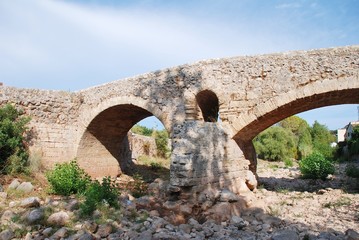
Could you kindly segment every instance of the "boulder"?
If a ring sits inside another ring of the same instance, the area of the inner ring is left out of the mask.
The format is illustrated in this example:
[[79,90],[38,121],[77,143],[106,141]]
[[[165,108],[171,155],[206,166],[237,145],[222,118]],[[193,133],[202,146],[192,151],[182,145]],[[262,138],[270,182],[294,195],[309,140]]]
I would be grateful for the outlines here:
[[219,200],[222,202],[235,202],[239,201],[239,197],[234,193],[232,191],[225,189],[221,191],[220,198]]
[[20,206],[26,208],[35,207],[39,207],[40,205],[40,199],[37,197],[31,197],[24,199],[20,202]]
[[70,217],[67,212],[61,211],[62,212],[53,213],[52,216],[51,214],[47,220],[48,224],[58,226],[64,226],[70,219]]
[[101,224],[100,226],[99,224],[98,231],[97,229],[96,235],[98,235],[102,238],[105,238],[111,234],[113,229],[112,230],[112,225],[110,224]]
[[33,191],[34,187],[33,186],[30,182],[24,182],[20,184],[16,189],[16,190],[21,191],[25,193],[31,193],[29,192]]
[[6,210],[6,212],[5,210],[1,217],[1,223],[6,222],[10,222],[11,220],[15,215],[15,213],[14,212],[10,210]]
[[41,221],[44,219],[44,213],[43,209],[39,208],[38,208],[36,209],[35,209],[31,211],[30,212],[26,217],[26,219],[29,224],[33,224]]
[[20,184],[21,183],[17,180],[19,179],[14,179],[10,184],[8,187],[8,189],[12,189],[15,190]]
[[293,231],[294,230],[284,229],[286,230],[281,230],[276,232],[272,235],[271,240],[289,240],[287,239],[294,240],[299,240],[299,236],[297,232]]
[[236,227],[240,230],[244,228],[248,225],[248,222],[244,221],[241,217],[237,216],[232,216],[231,220],[230,221],[231,224]]
[[5,192],[0,191],[0,200],[5,200],[7,197],[7,193]]
[[63,227],[61,228],[55,232],[51,238],[52,239],[60,239],[58,238],[62,239],[68,236],[69,232],[67,228]]
[[348,229],[345,233],[345,235],[348,237],[345,239],[350,240],[359,240],[359,233],[356,231],[352,229]]
[[11,230],[8,229],[3,231],[0,233],[0,239],[3,240],[8,240],[13,239],[15,235],[14,234]]

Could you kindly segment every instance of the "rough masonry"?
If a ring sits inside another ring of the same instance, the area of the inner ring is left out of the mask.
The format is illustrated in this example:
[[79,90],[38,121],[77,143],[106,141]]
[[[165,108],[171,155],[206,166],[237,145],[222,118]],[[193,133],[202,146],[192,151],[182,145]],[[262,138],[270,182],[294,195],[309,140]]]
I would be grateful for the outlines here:
[[132,126],[142,119],[151,116],[156,116],[164,125],[172,140],[171,173],[171,184],[186,189],[218,186],[225,187],[237,192],[255,187],[256,156],[251,140],[263,130],[275,123],[287,117],[300,112],[328,105],[359,103],[359,46],[345,47],[264,55],[208,60],[149,73],[74,92],[22,89],[0,86],[0,104],[12,103],[21,108],[31,117],[32,139],[30,150],[42,156],[43,163],[49,167],[57,163],[71,160],[76,157],[83,168],[94,177],[109,175],[116,176],[122,171],[126,171],[122,149],[125,149],[127,133]]

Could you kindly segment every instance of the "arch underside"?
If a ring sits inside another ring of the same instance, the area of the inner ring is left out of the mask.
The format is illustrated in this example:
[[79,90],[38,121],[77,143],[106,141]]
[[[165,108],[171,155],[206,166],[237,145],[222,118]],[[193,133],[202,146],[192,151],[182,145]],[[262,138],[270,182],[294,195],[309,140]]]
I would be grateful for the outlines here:
[[112,176],[116,176],[123,172],[130,171],[132,161],[130,148],[127,136],[128,131],[138,122],[143,119],[153,115],[150,112],[134,105],[128,104],[124,104],[111,107],[103,111],[93,119],[87,128],[80,142],[77,154],[77,159],[80,166],[85,169],[85,171],[93,177]]
[[[287,104],[280,106],[273,110],[259,117],[254,121],[250,123],[243,128],[233,137],[236,141],[240,141],[245,142],[250,141],[261,132],[267,128],[280,121],[288,117],[299,113],[317,108],[334,105],[345,104],[355,104],[359,103],[359,89],[347,89],[345,90],[335,91],[319,94],[315,94],[311,96],[303,98],[298,99]],[[261,108],[260,104],[258,107]]]

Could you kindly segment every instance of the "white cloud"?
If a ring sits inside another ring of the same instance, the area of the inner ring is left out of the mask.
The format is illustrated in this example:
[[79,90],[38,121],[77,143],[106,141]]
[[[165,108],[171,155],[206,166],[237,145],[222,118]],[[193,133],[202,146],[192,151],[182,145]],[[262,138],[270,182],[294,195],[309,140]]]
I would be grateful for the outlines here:
[[275,7],[278,9],[287,9],[300,8],[301,6],[301,4],[296,2],[294,3],[286,3],[280,4]]

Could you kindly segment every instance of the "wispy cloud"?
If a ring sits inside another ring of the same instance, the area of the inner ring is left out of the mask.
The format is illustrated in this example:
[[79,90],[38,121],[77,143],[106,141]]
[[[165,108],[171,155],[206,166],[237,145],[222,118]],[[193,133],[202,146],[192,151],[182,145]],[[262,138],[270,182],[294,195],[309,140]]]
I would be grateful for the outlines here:
[[303,6],[299,3],[295,2],[290,2],[292,3],[284,3],[276,5],[276,8],[279,9],[288,9],[299,8]]

